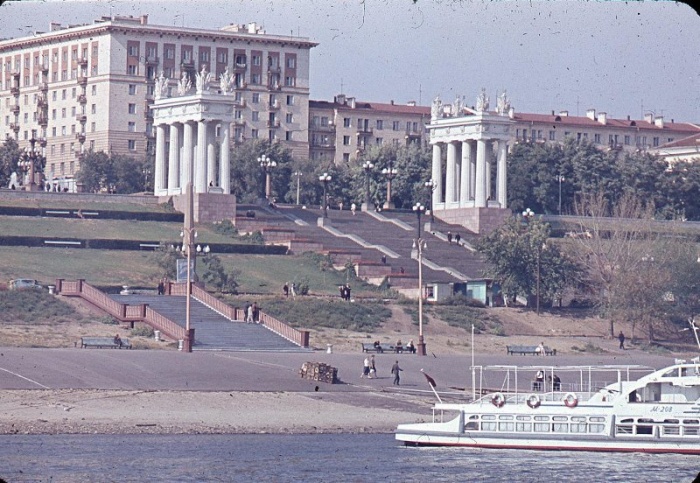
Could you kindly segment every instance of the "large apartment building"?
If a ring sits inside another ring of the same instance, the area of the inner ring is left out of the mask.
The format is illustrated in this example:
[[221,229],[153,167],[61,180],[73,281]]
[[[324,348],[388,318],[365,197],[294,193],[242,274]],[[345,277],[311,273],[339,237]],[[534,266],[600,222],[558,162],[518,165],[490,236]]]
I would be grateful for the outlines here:
[[12,136],[25,148],[33,138],[45,149],[47,180],[70,180],[78,170],[80,153],[87,149],[140,156],[153,151],[155,132],[150,106],[154,99],[155,80],[162,72],[172,90],[185,73],[194,84],[195,73],[205,68],[212,73],[211,89],[217,89],[219,76],[228,70],[235,83],[236,111],[231,135],[233,144],[256,138],[283,142],[298,157],[308,157],[309,50],[318,44],[301,37],[270,35],[255,24],[225,26],[219,30],[149,25],[147,16],[135,17],[104,17],[91,24],[66,27],[52,23],[49,32],[0,42],[0,140]]

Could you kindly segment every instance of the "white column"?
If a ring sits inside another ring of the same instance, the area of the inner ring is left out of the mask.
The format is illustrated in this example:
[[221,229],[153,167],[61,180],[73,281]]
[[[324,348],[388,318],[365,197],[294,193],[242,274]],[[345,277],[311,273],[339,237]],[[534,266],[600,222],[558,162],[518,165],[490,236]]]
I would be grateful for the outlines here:
[[486,143],[486,185],[487,207],[488,205],[488,200],[493,199],[491,185],[491,173],[493,161],[493,142],[489,140]]
[[485,140],[477,140],[476,178],[475,185],[475,207],[486,207],[487,192],[486,183],[487,183],[486,168],[487,168],[486,157],[487,144]]
[[219,176],[220,184],[224,194],[230,194],[230,122],[222,122],[221,127],[221,134],[222,138],[219,168]]
[[500,208],[507,208],[507,144],[505,140],[498,140],[498,153],[497,176],[497,195]]
[[179,193],[180,167],[180,143],[179,128],[178,124],[171,124],[170,127],[169,137],[170,141],[169,149],[168,172],[168,184],[167,188],[169,194]]
[[456,182],[455,178],[457,153],[456,152],[456,144],[450,141],[447,145],[446,181],[445,196],[446,209],[447,205],[455,201],[455,186]]
[[154,181],[154,195],[164,195],[166,177],[165,140],[165,124],[160,124],[156,126],[156,149],[155,158]]
[[184,189],[188,184],[193,182],[193,140],[194,132],[193,134],[194,125],[190,120],[184,123],[183,157],[182,155],[181,172],[182,174],[180,186]]
[[433,209],[438,204],[442,202],[443,195],[442,190],[441,148],[439,143],[433,144],[432,161],[432,179],[435,184],[432,199],[432,205]]
[[474,140],[469,141],[470,158],[469,176],[470,176],[469,197],[471,201],[475,198],[476,184],[476,168],[477,148],[477,144]]
[[469,202],[470,188],[471,179],[470,181],[471,149],[469,141],[463,141],[461,147],[461,162],[460,185],[460,206],[465,206]]
[[196,163],[194,171],[195,187],[194,193],[207,193],[207,182],[206,178],[207,174],[207,128],[208,122],[205,120],[200,120],[197,125],[197,144]]
[[216,155],[215,143],[216,125],[215,123],[210,123],[207,134],[207,186],[218,186],[217,182]]

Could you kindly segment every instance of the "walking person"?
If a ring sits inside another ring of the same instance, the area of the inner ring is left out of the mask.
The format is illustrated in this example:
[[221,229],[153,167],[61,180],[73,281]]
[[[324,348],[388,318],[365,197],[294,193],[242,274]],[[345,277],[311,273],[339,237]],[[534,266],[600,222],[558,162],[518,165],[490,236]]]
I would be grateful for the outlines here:
[[283,287],[283,293],[286,299],[289,295],[289,285],[286,281]]
[[370,371],[370,361],[368,357],[365,357],[364,361],[363,362],[363,371],[361,375],[361,378],[368,377],[369,379]]
[[395,363],[391,368],[391,372],[394,376],[393,384],[396,385],[400,385],[400,373],[403,369],[400,368],[398,359]]
[[624,344],[625,340],[625,337],[622,331],[621,330],[618,336],[619,344],[619,349],[625,350]]
[[291,286],[291,294],[293,298],[294,299],[295,299],[296,293],[296,284],[294,281]]
[[351,211],[353,216],[357,215],[356,214],[356,205],[357,204],[353,203],[351,205]]
[[376,372],[375,355],[372,355],[371,358],[370,363],[370,367],[369,378],[376,378],[377,376]]
[[456,233],[454,239],[455,237],[455,242],[459,245],[461,238],[460,234],[458,233]]
[[449,230],[447,233],[447,239],[449,244],[453,243],[452,242],[452,234]]

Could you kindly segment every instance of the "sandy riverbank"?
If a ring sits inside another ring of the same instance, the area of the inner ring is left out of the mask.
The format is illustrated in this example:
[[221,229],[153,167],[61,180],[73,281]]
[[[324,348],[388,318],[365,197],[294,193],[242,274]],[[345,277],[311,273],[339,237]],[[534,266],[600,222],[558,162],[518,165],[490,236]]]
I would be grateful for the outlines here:
[[5,390],[0,393],[0,434],[79,434],[83,433],[122,434],[156,433],[160,434],[291,433],[391,433],[399,423],[424,421],[431,414],[426,401],[412,400],[410,396],[370,392],[356,393],[212,392],[83,390]]

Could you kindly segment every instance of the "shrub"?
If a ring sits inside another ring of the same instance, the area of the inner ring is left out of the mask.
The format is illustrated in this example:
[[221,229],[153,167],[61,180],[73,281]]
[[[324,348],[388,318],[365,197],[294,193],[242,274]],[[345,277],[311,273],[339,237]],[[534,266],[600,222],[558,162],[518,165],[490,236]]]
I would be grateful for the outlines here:
[[29,323],[38,324],[83,319],[80,315],[66,302],[44,290],[33,290],[0,291],[0,321],[11,323]]
[[361,332],[372,331],[391,317],[391,311],[381,303],[351,303],[335,299],[306,299],[302,302],[276,299],[259,300],[258,304],[263,312],[267,313],[295,327],[308,328],[315,328],[322,327],[351,330]]
[[131,336],[138,336],[150,338],[154,337],[154,330],[151,326],[145,325],[140,325],[131,330]]

